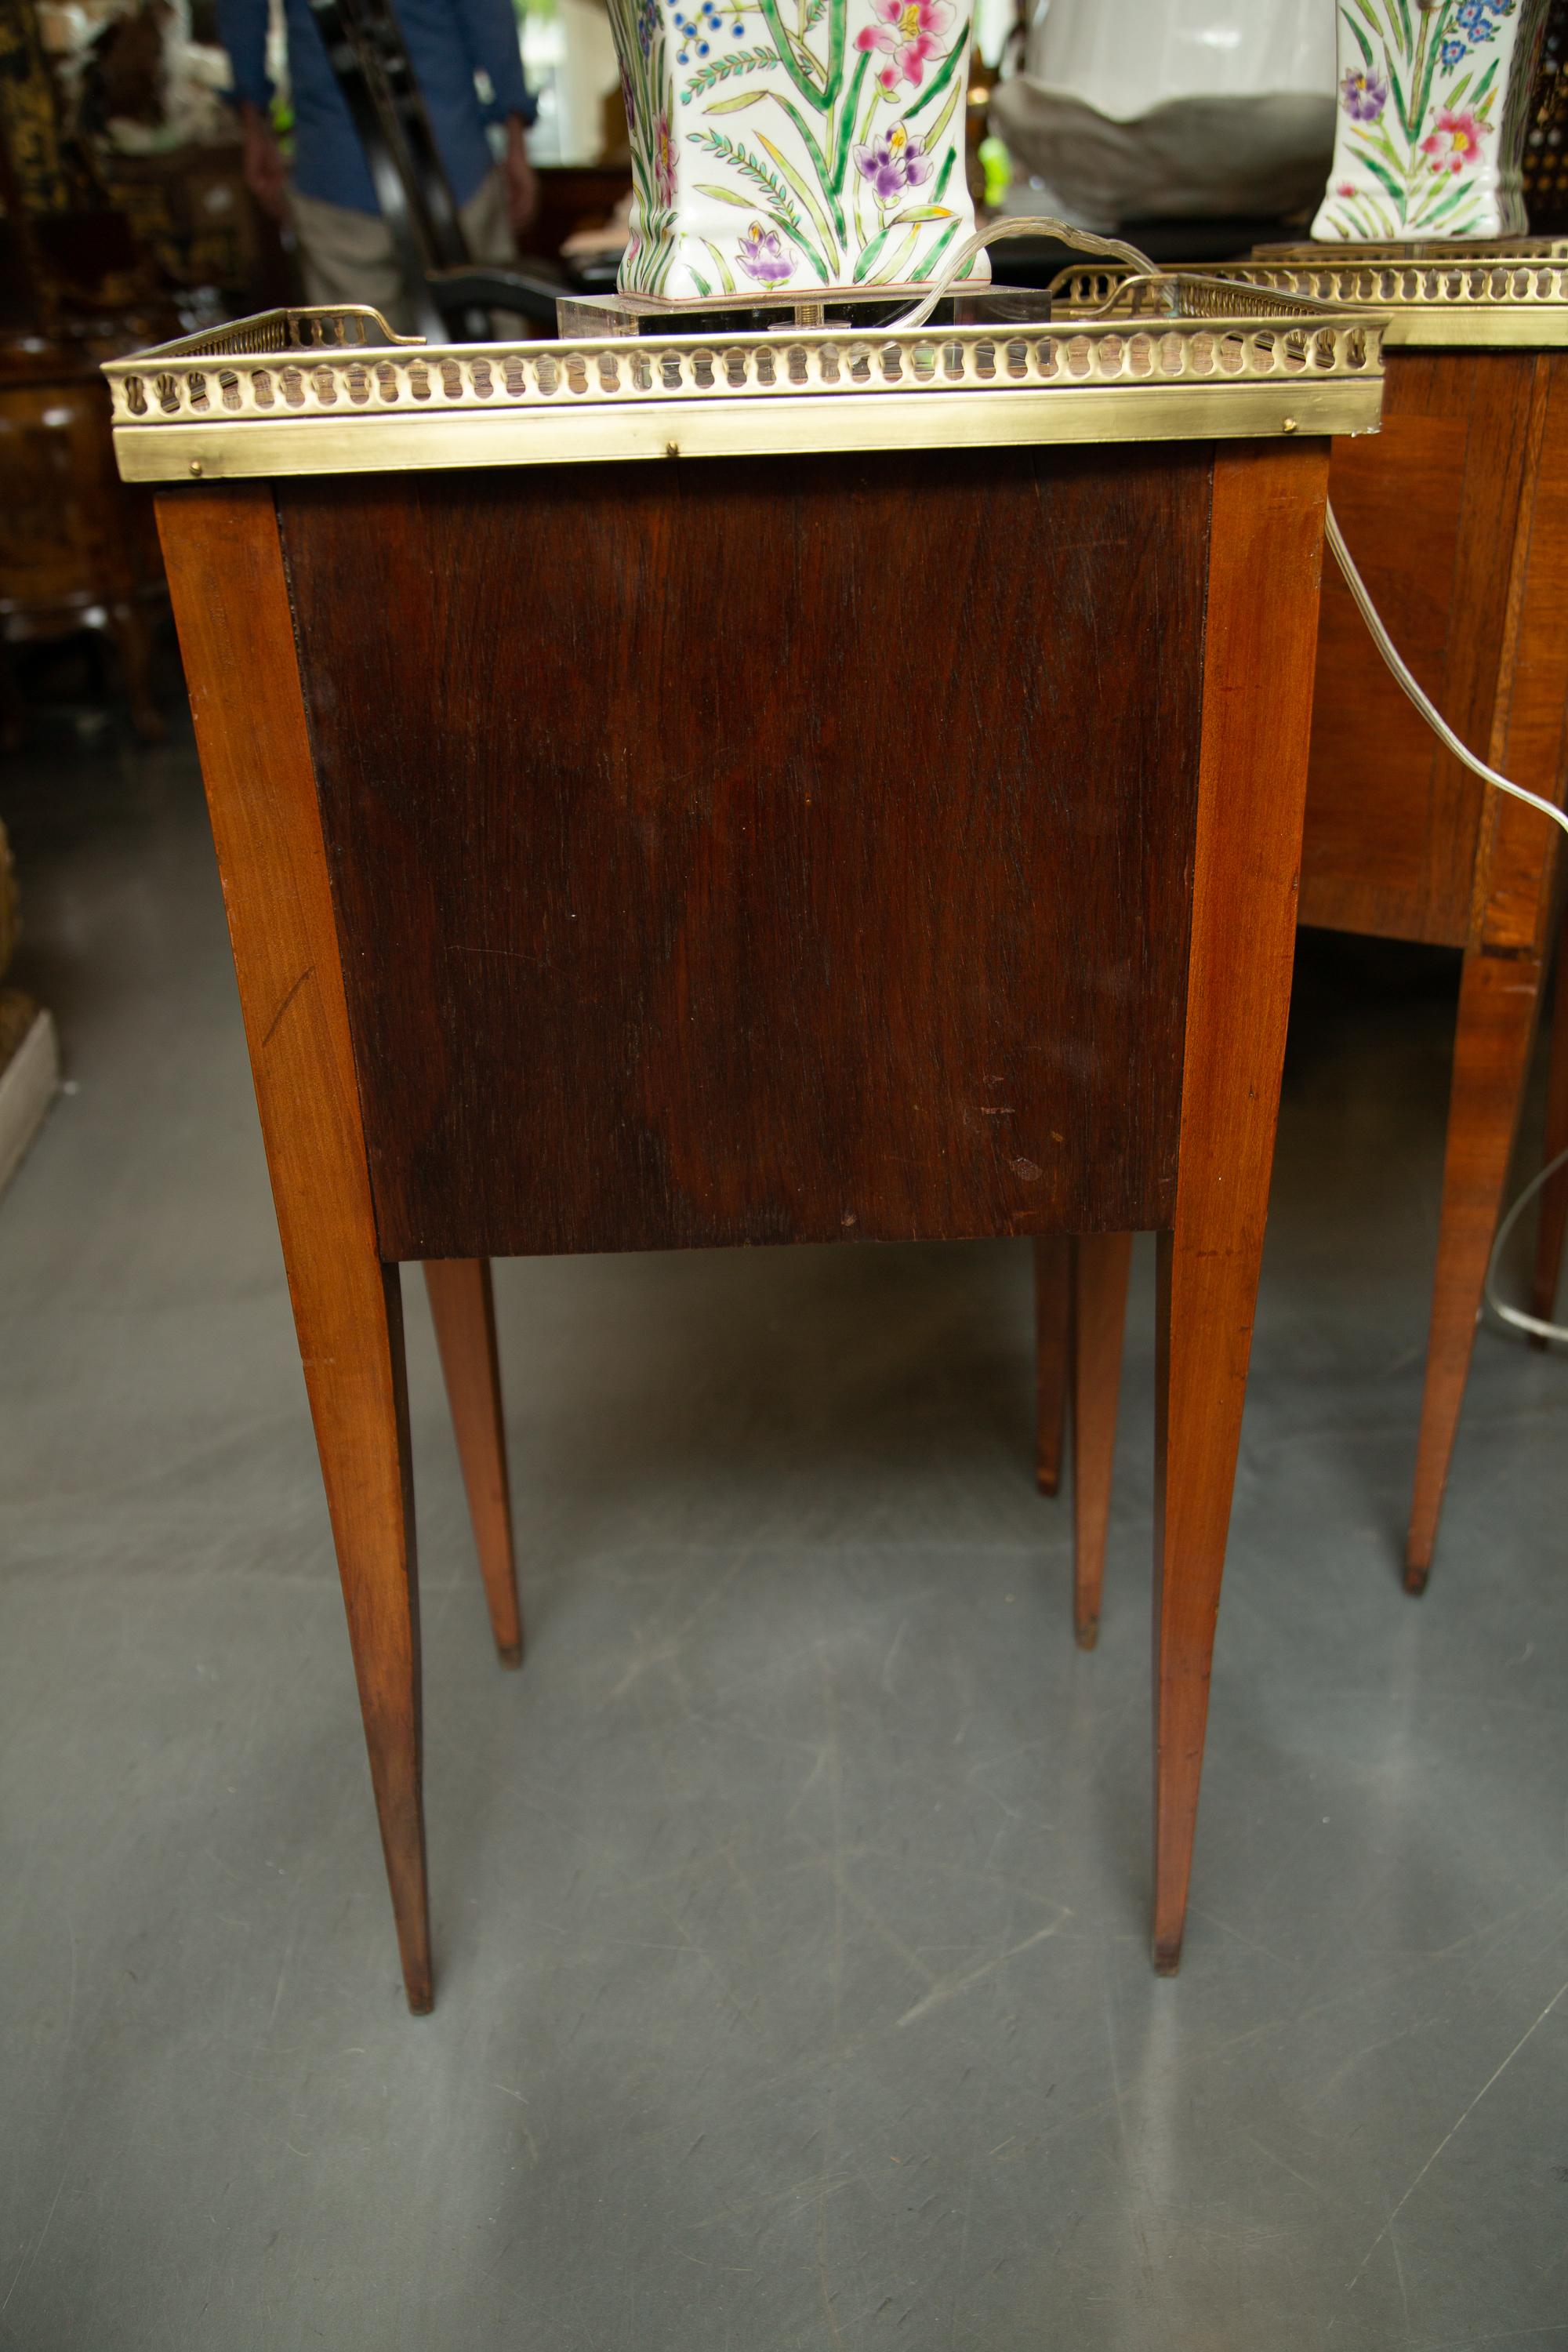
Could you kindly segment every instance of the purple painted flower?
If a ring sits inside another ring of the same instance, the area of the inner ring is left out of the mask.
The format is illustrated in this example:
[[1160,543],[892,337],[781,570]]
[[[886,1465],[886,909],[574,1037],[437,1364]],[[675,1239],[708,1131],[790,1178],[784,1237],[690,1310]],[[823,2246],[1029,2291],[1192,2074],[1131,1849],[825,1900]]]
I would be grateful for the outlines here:
[[918,186],[930,178],[932,167],[921,137],[910,135],[901,122],[889,132],[851,149],[856,166],[869,184],[879,206],[894,201],[910,187]]
[[1372,68],[1348,69],[1341,83],[1342,104],[1353,121],[1372,123],[1381,117],[1389,97],[1389,82]]
[[795,265],[795,255],[776,230],[763,228],[761,223],[753,221],[736,249],[742,268],[754,278],[768,285],[781,283],[793,274]]

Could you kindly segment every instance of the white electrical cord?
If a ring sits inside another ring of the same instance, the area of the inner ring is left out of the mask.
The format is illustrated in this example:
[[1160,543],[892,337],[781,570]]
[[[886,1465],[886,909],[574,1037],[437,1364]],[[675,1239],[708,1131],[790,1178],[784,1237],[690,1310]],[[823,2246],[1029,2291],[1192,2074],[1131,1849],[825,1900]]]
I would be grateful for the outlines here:
[[[1355,604],[1390,671],[1436,735],[1466,767],[1490,786],[1538,810],[1568,833],[1568,814],[1549,801],[1510,782],[1469,752],[1415,681],[1394,644],[1350,555],[1331,504],[1326,510],[1326,537]],[[1568,1150],[1551,1160],[1512,1202],[1499,1228],[1488,1265],[1483,1289],[1484,1301],[1503,1324],[1534,1337],[1568,1341],[1568,1328],[1540,1319],[1510,1306],[1496,1296],[1495,1280],[1500,1259],[1514,1225],[1525,1206],[1568,1159]]]
[[[926,324],[939,304],[952,290],[959,274],[978,253],[994,244],[1022,236],[1049,236],[1068,247],[1111,259],[1138,275],[1160,278],[1155,265],[1140,249],[1121,239],[1105,237],[1075,226],[1055,216],[1041,215],[1004,218],[976,230],[952,252],[929,290],[913,308],[887,323],[891,330],[915,330]],[[983,294],[993,289],[987,285],[966,289]]]
[[1493,1284],[1499,1262],[1517,1219],[1529,1202],[1556,1172],[1568,1164],[1568,1149],[1548,1162],[1513,1202],[1500,1224],[1489,1262],[1484,1289],[1485,1302],[1505,1324],[1539,1339],[1568,1340],[1568,1328],[1539,1318],[1498,1299]]

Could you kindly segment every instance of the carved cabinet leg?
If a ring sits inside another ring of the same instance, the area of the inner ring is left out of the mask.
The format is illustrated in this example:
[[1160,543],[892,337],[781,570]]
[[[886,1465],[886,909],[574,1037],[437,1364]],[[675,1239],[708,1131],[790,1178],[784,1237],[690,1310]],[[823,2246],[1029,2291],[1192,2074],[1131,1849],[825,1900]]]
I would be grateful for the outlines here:
[[1424,1591],[1430,1572],[1440,1511],[1479,1315],[1486,1268],[1500,1209],[1529,1063],[1541,978],[1540,960],[1528,951],[1509,956],[1471,950],[1465,957],[1456,1036],[1437,1255],[1405,1581],[1413,1594]]
[[1037,1479],[1040,1493],[1052,1497],[1059,1491],[1068,1391],[1072,1242],[1067,1235],[1050,1235],[1036,1239],[1034,1252],[1037,1354]]
[[[432,2003],[421,1772],[420,1654],[399,1274],[379,1254],[322,836],[272,494],[265,486],[242,484],[160,499],[161,527],[216,843],[269,1172],[337,1554],[407,1998],[416,2012]],[[208,593],[217,577],[228,583],[221,599]]]
[[[1568,916],[1566,912],[1559,940],[1549,1049],[1548,1085],[1542,1162],[1543,1166],[1568,1150]],[[1568,1236],[1568,1169],[1566,1165],[1545,1183],[1540,1192],[1536,1246],[1530,1311],[1540,1320],[1552,1319],[1565,1240]],[[1545,1339],[1534,1339],[1531,1345],[1544,1349]]]
[[517,1587],[490,1262],[487,1259],[426,1261],[424,1271],[495,1641],[501,1664],[514,1668],[521,1663],[523,1641]]
[[1316,629],[1327,451],[1321,444],[1290,450],[1224,446],[1215,454],[1212,572],[1206,632],[1201,790],[1196,840],[1174,1230],[1160,1236],[1155,1520],[1155,1884],[1152,1944],[1156,1969],[1171,1974],[1179,1965],[1194,1847],[1214,1641],[1250,1349],[1289,1009]]
[[1097,1643],[1102,1595],[1131,1244],[1131,1234],[1080,1235],[1073,1244],[1072,1359],[1071,1425],[1072,1429],[1074,1538],[1074,1631],[1079,1646],[1091,1650]]

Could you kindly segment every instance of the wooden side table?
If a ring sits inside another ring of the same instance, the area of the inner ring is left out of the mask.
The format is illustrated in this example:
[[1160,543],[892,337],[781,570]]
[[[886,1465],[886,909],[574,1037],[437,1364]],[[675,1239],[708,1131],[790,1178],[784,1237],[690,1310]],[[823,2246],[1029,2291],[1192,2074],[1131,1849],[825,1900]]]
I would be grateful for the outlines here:
[[1221,1576],[1286,1029],[1329,438],[1375,426],[1382,386],[1377,321],[1259,302],[1249,316],[1061,330],[1010,318],[915,331],[721,320],[713,331],[455,351],[391,343],[363,312],[277,314],[110,369],[122,469],[155,484],[278,1213],[338,1554],[410,2005],[432,2001],[420,1772],[418,1629],[398,1265],[434,1261],[438,1322],[503,1655],[517,1650],[486,1260],[499,1254],[1156,1229],[1163,1256],[1163,1476],[1158,1520],[1154,1962],[1173,1970],[1181,1948]]
[[[1350,550],[1394,640],[1424,688],[1465,741],[1491,766],[1536,793],[1561,801],[1568,766],[1568,247],[1477,257],[1299,248],[1202,274],[1234,286],[1379,307],[1388,316],[1384,428],[1374,442],[1336,444],[1329,489]],[[1305,825],[1300,919],[1309,924],[1464,949],[1438,1247],[1405,1567],[1406,1589],[1420,1593],[1427,1581],[1491,1244],[1518,1125],[1552,920],[1558,831],[1543,818],[1483,786],[1438,744],[1387,671],[1333,566],[1324,582]],[[1081,1639],[1098,1617],[1119,1358],[1116,1339],[1085,1360],[1079,1393],[1078,1619]],[[1041,1483],[1055,1485],[1072,1317],[1063,1245],[1050,1244],[1038,1275],[1042,1316]],[[1081,1252],[1079,1328],[1119,1334],[1126,1270]],[[1103,302],[1114,275],[1079,272],[1066,290],[1071,306]],[[1568,1072],[1559,1084],[1568,1131]]]

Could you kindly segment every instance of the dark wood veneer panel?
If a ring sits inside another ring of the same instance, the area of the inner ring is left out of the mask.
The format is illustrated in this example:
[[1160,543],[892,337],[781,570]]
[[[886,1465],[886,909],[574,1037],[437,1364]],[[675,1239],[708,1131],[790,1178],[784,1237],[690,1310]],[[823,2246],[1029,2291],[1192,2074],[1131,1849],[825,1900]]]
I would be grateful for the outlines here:
[[[1376,436],[1334,442],[1329,491],[1352,554],[1401,653],[1464,741],[1485,758],[1497,710],[1516,520],[1523,485],[1535,355],[1531,352],[1394,351],[1389,357],[1383,428]],[[1462,944],[1468,936],[1483,787],[1439,747],[1386,669],[1333,564],[1324,569],[1300,917],[1308,923],[1415,940]]]
[[1173,1202],[1212,458],[1196,449],[996,452],[611,467],[283,483],[278,495],[298,628],[311,646],[310,714],[383,1251],[396,1259],[675,1245],[1150,1228],[1169,1223]]

